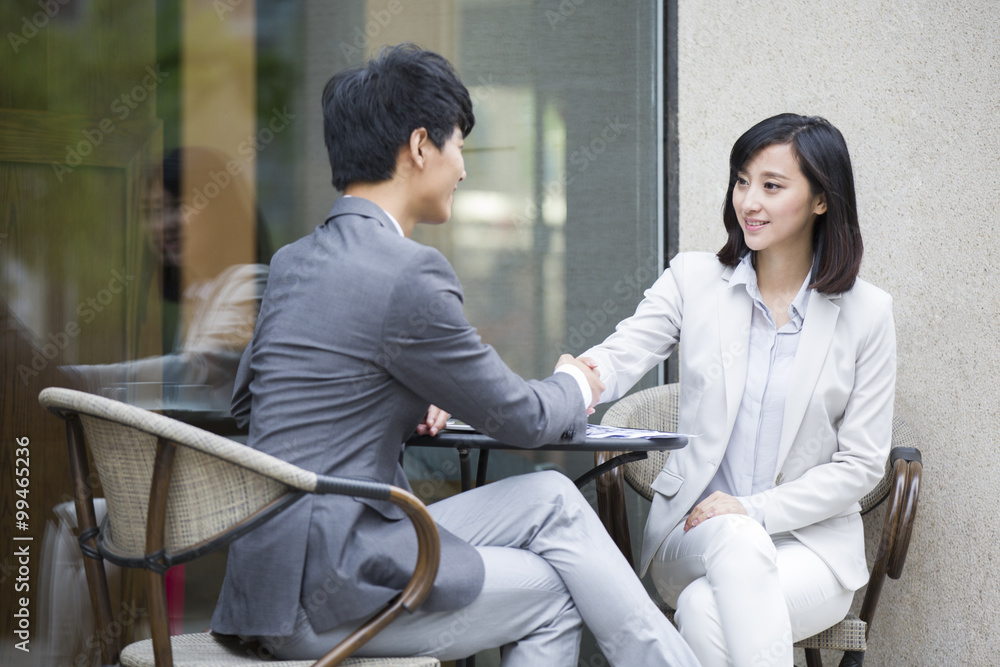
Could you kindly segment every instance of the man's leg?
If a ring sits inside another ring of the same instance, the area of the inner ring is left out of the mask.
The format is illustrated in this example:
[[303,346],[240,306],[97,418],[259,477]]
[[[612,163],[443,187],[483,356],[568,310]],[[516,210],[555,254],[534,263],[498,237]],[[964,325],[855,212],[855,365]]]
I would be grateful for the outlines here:
[[[675,629],[658,609],[588,503],[570,479],[556,472],[542,472],[505,479],[446,499],[430,506],[429,510],[439,524],[474,546],[499,546],[525,549],[543,558],[560,576],[583,620],[593,633],[606,657],[616,666],[698,665],[694,655]],[[498,608],[496,619],[503,624],[507,611]]]
[[[485,581],[481,594],[467,607],[455,611],[445,612],[403,614],[359,650],[358,656],[387,656],[396,657],[431,655],[443,660],[460,659],[489,648],[502,647],[503,667],[575,667],[578,659],[582,623],[561,578],[542,558],[526,550],[498,547],[477,547],[485,566]],[[294,634],[286,638],[271,638],[265,642],[280,659],[314,659],[322,656],[351,632],[360,623],[350,623],[326,632],[315,633],[309,623],[304,610],[300,609]]]

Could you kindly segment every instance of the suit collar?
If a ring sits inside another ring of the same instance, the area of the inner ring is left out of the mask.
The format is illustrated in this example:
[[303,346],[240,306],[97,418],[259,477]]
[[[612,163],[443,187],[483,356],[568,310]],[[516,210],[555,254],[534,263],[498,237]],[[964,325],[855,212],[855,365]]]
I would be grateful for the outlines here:
[[720,325],[720,355],[721,371],[724,375],[726,391],[726,402],[727,432],[731,433],[745,388],[748,363],[748,345],[753,307],[753,302],[743,284],[730,285],[730,279],[734,271],[733,267],[726,267],[720,276],[725,286],[720,292],[718,307],[718,313]]
[[840,310],[839,295],[825,295],[813,290],[808,305],[808,314],[804,322],[787,391],[776,469],[780,470],[789,451],[793,440],[799,429],[825,362],[834,334]]
[[354,196],[341,197],[335,201],[331,210],[324,223],[329,223],[338,217],[346,215],[354,215],[372,219],[382,227],[394,233],[399,233],[399,229],[394,225],[389,216],[383,209],[369,200]]

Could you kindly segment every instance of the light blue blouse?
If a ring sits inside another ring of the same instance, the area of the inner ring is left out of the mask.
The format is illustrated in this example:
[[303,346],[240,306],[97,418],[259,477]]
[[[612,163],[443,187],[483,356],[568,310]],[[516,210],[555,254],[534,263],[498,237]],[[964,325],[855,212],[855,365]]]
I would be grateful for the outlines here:
[[756,273],[748,252],[729,279],[730,287],[744,285],[754,304],[750,327],[746,386],[725,455],[715,476],[697,502],[701,501],[717,490],[739,499],[751,517],[763,524],[763,509],[753,502],[753,495],[767,490],[775,486],[775,475],[785,401],[810,294],[808,287],[811,271],[788,309],[789,321],[778,330],[770,311],[763,301],[758,288]]

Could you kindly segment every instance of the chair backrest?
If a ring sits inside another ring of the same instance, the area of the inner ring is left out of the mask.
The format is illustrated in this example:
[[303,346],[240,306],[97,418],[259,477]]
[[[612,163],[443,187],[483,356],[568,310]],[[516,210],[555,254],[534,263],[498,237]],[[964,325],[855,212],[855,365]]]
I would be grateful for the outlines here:
[[[146,529],[151,485],[158,439],[179,445],[173,459],[166,508],[164,548],[168,556],[178,556],[174,562],[183,562],[185,554],[197,555],[201,547],[290,492],[315,485],[315,476],[251,448],[172,419],[112,400],[68,389],[50,388],[41,392],[40,401],[44,407],[64,418],[78,417],[96,467],[97,478],[107,502],[108,524],[103,536],[103,545],[110,560],[143,558],[146,550]],[[241,461],[252,461],[259,470],[264,465],[286,484],[239,465]]]
[[[680,388],[678,382],[642,390],[620,400],[609,409],[602,420],[602,424],[625,428],[640,428],[673,432],[677,430]],[[668,456],[668,451],[649,452],[647,459],[628,463],[623,466],[625,479],[634,490],[648,500],[652,500],[653,492],[650,485],[664,465]],[[886,498],[891,488],[893,478],[891,464],[887,461],[884,476],[877,486],[860,501],[863,513],[868,512]],[[893,424],[892,447],[917,447],[918,439],[913,429],[898,417],[894,417]]]
[[[168,567],[197,557],[228,543],[274,516],[304,493],[332,494],[386,500],[405,511],[416,532],[418,551],[413,575],[399,594],[323,656],[315,665],[338,665],[406,610],[416,610],[430,592],[441,560],[438,528],[424,505],[410,492],[387,484],[315,474],[254,449],[169,418],[115,401],[69,389],[47,388],[38,396],[41,405],[67,421],[70,463],[81,530],[78,540],[84,555],[88,586],[100,627],[110,629],[113,617],[102,557],[122,566],[145,568],[152,633],[152,645],[156,666],[175,664],[168,626],[163,574]],[[103,531],[97,528],[84,440],[92,455],[107,505],[107,523]],[[100,632],[103,664],[119,662],[118,633]]]
[[[673,432],[677,430],[679,407],[680,386],[676,382],[647,389],[628,396],[618,401],[607,411],[602,420],[602,424],[624,428],[638,428]],[[623,470],[625,479],[634,490],[648,500],[652,500],[653,492],[650,486],[665,464],[670,451],[649,451],[646,459],[625,464]]]

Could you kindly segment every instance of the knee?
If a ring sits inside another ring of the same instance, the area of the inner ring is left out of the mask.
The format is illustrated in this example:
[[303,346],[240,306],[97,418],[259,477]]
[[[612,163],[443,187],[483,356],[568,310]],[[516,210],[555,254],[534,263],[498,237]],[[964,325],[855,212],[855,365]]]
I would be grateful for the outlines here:
[[748,516],[733,514],[714,517],[702,526],[706,526],[712,522],[717,522],[715,534],[710,541],[705,554],[707,569],[724,563],[765,564],[775,566],[777,551],[770,536],[762,526]]
[[565,505],[589,504],[572,480],[560,472],[550,470],[533,473],[534,482],[533,486],[543,497],[542,499]]

